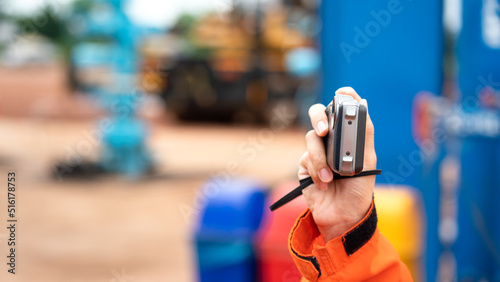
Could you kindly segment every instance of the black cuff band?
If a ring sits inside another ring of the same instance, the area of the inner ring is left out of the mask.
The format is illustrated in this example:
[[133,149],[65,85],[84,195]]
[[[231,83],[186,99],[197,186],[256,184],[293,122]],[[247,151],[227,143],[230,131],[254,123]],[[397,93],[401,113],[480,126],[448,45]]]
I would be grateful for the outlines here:
[[378,220],[375,205],[373,201],[373,207],[370,211],[370,213],[366,219],[358,225],[352,230],[342,236],[343,245],[347,255],[351,255],[359,249],[370,240],[375,232],[377,225]]

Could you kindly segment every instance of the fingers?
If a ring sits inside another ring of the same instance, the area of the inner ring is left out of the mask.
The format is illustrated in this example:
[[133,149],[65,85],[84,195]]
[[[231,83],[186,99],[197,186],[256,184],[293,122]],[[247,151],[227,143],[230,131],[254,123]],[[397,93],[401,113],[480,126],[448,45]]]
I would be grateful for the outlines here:
[[327,116],[325,112],[326,107],[324,105],[320,104],[316,104],[312,106],[311,106],[309,110],[309,114],[311,121],[313,127],[317,135],[322,137],[326,135],[328,131],[328,125]]
[[326,189],[327,188],[327,184],[333,180],[333,173],[328,166],[325,153],[324,144],[322,138],[318,136],[315,132],[311,130],[306,135],[307,150],[309,158],[310,163],[310,167],[308,167],[308,170],[311,174],[312,179],[318,187]]
[[335,93],[336,94],[341,94],[348,95],[352,97],[357,101],[360,102],[361,98],[357,93],[352,87],[341,87],[343,88],[339,88]]
[[[327,189],[329,184],[333,179],[333,173],[327,164],[324,145],[322,138],[328,134],[328,125],[327,116],[325,112],[325,106],[320,104],[314,104],[309,110],[309,114],[314,130],[309,131],[306,135],[307,151],[302,157],[299,164],[299,179],[304,179],[310,175],[316,186],[323,190]],[[374,126],[369,114],[367,113],[365,140],[364,170],[369,170],[376,169],[376,165],[377,159],[374,144]],[[340,94],[349,95],[363,105],[368,109],[367,101],[359,96],[353,88],[349,87],[344,87],[337,90],[335,94]]]
[[374,139],[374,134],[375,132],[373,123],[368,112],[368,107],[367,102],[364,98],[359,102],[367,108],[366,130],[365,135],[365,145],[364,170],[369,170],[376,169],[376,165],[377,159],[375,150]]
[[310,175],[308,171],[309,159],[308,161],[309,156],[307,150],[302,156],[299,161],[299,165],[298,176],[299,180],[301,180],[305,178],[310,177]]
[[300,180],[309,177],[311,177],[315,183],[316,186],[323,190],[325,190],[328,188],[328,184],[320,181],[316,181],[315,179],[319,179],[318,174],[314,169],[312,162],[309,156],[309,153],[306,151],[301,158],[299,163],[299,167],[298,176]]

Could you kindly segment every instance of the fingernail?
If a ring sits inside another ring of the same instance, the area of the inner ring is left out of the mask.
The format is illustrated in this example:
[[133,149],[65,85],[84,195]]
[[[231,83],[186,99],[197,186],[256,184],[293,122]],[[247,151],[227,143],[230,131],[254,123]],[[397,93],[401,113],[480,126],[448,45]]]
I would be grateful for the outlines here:
[[350,91],[350,87],[342,87],[338,89],[337,89],[335,93],[336,94],[348,92],[349,89]]
[[325,168],[324,168],[320,170],[320,178],[323,182],[327,182],[331,181],[332,176],[329,170]]
[[317,124],[317,128],[319,132],[318,132],[319,134],[323,132],[327,127],[326,123],[325,122],[321,120],[321,122],[320,120]]

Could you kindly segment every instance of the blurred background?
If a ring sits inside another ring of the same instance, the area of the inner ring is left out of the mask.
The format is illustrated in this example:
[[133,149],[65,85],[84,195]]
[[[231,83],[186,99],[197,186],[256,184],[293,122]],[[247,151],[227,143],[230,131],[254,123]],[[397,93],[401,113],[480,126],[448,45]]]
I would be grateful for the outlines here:
[[[304,135],[310,128],[307,112],[312,103],[330,103],[337,88],[350,85],[369,101],[371,116],[375,124],[378,165],[384,172],[378,177],[375,195],[380,230],[388,237],[410,269],[415,281],[500,281],[500,207],[495,202],[500,196],[500,119],[500,2],[496,0],[389,0],[355,1],[281,0],[154,1],[150,0],[0,0],[0,172],[5,182],[0,203],[0,251],[5,261],[0,268],[0,281],[299,281],[301,277],[287,250],[287,236],[296,218],[307,208],[302,197],[271,214],[267,207],[296,186],[297,163],[305,148]],[[15,213],[16,263],[11,266],[8,221],[7,173],[16,172]],[[7,271],[15,266],[16,275]]]

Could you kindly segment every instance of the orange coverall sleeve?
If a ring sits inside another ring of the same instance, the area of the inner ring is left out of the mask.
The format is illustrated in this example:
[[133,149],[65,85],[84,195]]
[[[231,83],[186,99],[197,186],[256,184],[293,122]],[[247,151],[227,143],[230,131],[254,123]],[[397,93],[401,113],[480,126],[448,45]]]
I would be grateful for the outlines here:
[[374,202],[364,218],[355,226],[342,235],[325,244],[309,210],[307,210],[298,218],[291,231],[288,242],[289,250],[297,267],[303,276],[302,281],[413,281],[410,272],[388,240],[380,233],[377,227],[377,217]]

